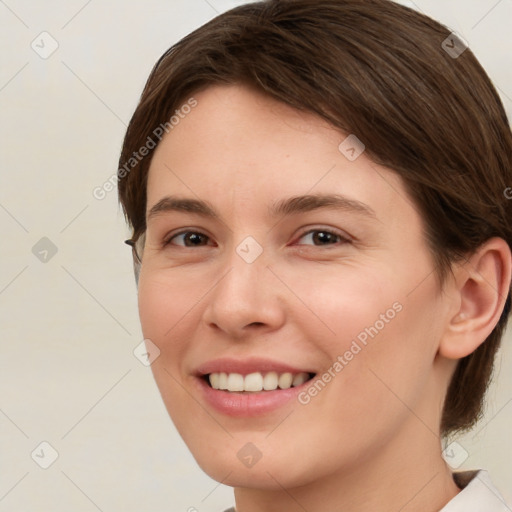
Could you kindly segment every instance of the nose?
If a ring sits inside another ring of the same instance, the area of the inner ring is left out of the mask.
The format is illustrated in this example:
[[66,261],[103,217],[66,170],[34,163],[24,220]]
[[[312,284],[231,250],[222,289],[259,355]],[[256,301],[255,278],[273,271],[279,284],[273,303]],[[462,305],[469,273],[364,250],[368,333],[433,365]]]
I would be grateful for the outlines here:
[[264,251],[255,261],[248,262],[234,250],[225,262],[216,284],[208,295],[208,303],[203,315],[203,319],[209,327],[219,331],[234,339],[242,339],[254,334],[260,335],[280,328],[285,320],[285,289],[268,265],[270,262]]

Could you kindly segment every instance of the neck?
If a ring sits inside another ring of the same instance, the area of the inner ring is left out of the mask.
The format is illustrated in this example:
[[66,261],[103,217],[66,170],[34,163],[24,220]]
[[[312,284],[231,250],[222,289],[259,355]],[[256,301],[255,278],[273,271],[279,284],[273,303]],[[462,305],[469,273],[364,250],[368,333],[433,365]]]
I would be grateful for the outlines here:
[[334,510],[346,512],[373,512],[377,509],[381,512],[438,512],[460,491],[453,480],[451,472],[442,457],[440,440],[429,428],[421,424],[417,417],[411,417],[410,424],[404,430],[382,445],[377,453],[372,453],[358,462],[357,466],[345,467],[327,476],[303,486],[278,490],[269,490],[242,488],[235,488],[236,512],[305,512],[330,512]]

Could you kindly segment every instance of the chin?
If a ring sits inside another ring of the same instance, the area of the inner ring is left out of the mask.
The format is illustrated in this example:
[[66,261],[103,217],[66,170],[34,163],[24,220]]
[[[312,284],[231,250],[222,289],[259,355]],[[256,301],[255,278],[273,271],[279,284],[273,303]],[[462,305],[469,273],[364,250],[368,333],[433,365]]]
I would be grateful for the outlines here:
[[250,454],[253,449],[249,444],[243,451],[238,448],[238,441],[236,449],[230,447],[223,450],[218,449],[206,451],[202,450],[198,453],[192,450],[193,455],[200,468],[213,479],[227,486],[279,491],[283,488],[291,488],[307,484],[312,479],[318,476],[318,465],[311,461],[302,460],[299,462],[294,456],[294,451],[287,453],[278,450],[273,452],[269,455],[261,454],[261,458],[255,462],[250,460]]

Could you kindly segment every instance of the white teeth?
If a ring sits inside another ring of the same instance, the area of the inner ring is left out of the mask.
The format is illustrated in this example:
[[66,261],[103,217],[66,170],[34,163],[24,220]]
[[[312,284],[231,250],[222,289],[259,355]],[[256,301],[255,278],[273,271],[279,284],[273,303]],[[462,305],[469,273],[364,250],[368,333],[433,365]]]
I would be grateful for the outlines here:
[[268,372],[263,379],[263,389],[268,391],[269,390],[273,390],[277,389],[278,385],[278,374],[275,372]]
[[240,391],[251,392],[272,391],[279,388],[284,389],[301,385],[309,379],[309,373],[301,372],[295,375],[289,372],[278,374],[277,372],[271,371],[264,375],[259,372],[254,372],[245,376],[237,373],[211,373],[209,376],[209,381],[213,389],[225,390],[231,392],[242,392]]
[[240,374],[235,373],[231,373],[228,375],[227,382],[227,390],[232,391],[244,391],[244,377]]
[[292,387],[294,387],[298,386],[302,384],[308,380],[309,375],[305,373],[300,373],[296,375],[295,375],[292,382]]
[[227,373],[221,372],[223,373],[218,374],[219,376],[219,387],[218,389],[222,390],[226,390],[228,381]]
[[245,376],[244,383],[244,391],[250,391],[255,392],[263,390],[263,378],[261,373],[252,373]]
[[283,373],[279,378],[278,384],[281,389],[288,389],[292,386],[293,377],[291,373]]
[[220,375],[219,373],[215,373],[210,375],[210,383],[213,389],[219,389],[219,385]]

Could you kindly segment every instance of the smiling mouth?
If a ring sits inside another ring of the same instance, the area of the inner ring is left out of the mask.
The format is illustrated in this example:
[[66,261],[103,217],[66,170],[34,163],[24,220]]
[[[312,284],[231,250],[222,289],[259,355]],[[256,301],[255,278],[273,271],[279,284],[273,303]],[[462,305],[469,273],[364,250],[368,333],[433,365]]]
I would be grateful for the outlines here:
[[255,393],[269,391],[283,390],[300,386],[313,378],[316,374],[303,372],[294,373],[286,372],[279,373],[274,371],[264,373],[255,372],[245,375],[237,373],[215,372],[203,376],[203,378],[212,389],[234,393]]

